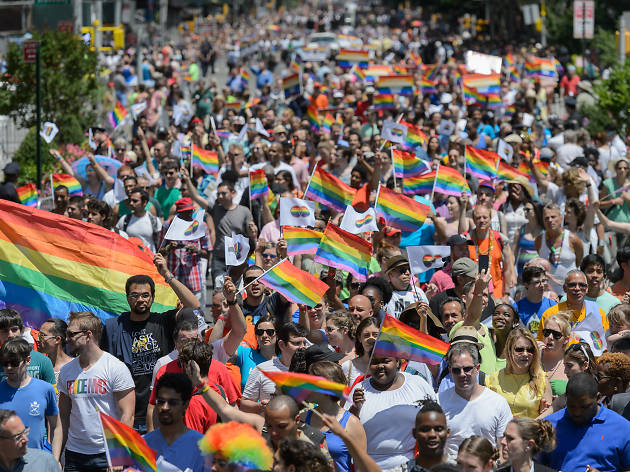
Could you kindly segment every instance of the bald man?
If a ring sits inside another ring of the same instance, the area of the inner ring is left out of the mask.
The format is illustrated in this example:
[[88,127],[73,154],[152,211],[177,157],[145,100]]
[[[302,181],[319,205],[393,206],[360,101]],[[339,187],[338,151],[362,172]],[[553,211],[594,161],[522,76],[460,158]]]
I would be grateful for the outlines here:
[[369,298],[363,295],[356,295],[349,299],[348,306],[348,310],[352,315],[357,323],[368,317],[373,316],[373,309]]

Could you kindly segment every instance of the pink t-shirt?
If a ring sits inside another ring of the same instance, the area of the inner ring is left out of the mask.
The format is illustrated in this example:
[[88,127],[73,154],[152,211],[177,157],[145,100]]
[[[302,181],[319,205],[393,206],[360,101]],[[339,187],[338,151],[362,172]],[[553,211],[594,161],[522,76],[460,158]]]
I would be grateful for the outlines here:
[[280,223],[279,219],[268,223],[264,225],[262,229],[259,237],[269,242],[277,243],[278,239],[280,239],[281,235],[280,227]]
[[454,284],[451,277],[451,268],[452,264],[449,263],[448,265],[441,269],[435,272],[431,278],[429,283],[436,285],[438,289],[438,293],[454,287]]

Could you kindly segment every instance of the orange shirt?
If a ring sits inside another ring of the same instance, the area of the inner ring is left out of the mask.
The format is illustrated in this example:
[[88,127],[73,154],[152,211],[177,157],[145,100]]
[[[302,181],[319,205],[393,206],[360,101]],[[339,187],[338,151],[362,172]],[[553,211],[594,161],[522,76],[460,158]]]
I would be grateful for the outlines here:
[[314,103],[317,108],[317,109],[321,109],[328,108],[329,106],[329,101],[326,95],[321,93],[315,98]]
[[[501,237],[499,233],[493,230],[489,230],[492,235],[492,246],[489,259],[490,259],[489,269],[491,274],[494,290],[492,296],[495,298],[499,298],[503,297],[503,288],[504,284],[502,266],[502,255],[503,245]],[[477,263],[478,261],[478,254],[487,254],[490,248],[490,238],[487,237],[482,239],[476,239],[478,247],[473,245],[469,246],[469,250],[470,258]]]

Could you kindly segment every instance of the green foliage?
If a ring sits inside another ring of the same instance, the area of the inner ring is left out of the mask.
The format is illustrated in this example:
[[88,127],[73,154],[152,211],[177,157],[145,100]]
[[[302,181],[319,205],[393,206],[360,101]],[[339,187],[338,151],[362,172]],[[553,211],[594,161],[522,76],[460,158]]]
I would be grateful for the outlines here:
[[599,106],[603,112],[610,116],[612,120],[616,125],[618,132],[623,130],[630,114],[630,61],[626,61],[625,65],[617,65],[611,71],[609,78],[603,81],[595,86],[595,91],[599,98]]
[[[25,182],[37,182],[36,146],[37,132],[36,127],[32,127],[28,132],[16,152],[13,160],[18,162],[21,166],[20,179],[20,183]],[[42,174],[50,173],[57,162],[50,154],[49,149],[55,145],[56,138],[49,146],[42,138],[41,143],[42,149],[41,153],[42,157]]]
[[[41,41],[41,69],[42,121],[52,121],[59,127],[58,141],[78,143],[84,139],[82,132],[92,124],[95,116],[93,104],[97,102],[101,85],[98,79],[98,61],[96,53],[90,50],[81,39],[71,33],[56,31],[48,31],[41,33],[34,33],[33,39]],[[0,114],[6,114],[16,119],[20,126],[28,128],[36,126],[35,106],[36,102],[36,64],[24,63],[21,45],[11,43],[6,57],[8,81],[0,82]]]
[[601,131],[604,131],[607,126],[615,123],[610,114],[606,110],[601,107],[596,105],[597,106],[592,106],[584,107],[581,111],[584,116],[589,120],[586,128],[591,135]]
[[593,40],[600,52],[600,59],[602,68],[610,67],[618,64],[617,43],[615,32],[598,27]]

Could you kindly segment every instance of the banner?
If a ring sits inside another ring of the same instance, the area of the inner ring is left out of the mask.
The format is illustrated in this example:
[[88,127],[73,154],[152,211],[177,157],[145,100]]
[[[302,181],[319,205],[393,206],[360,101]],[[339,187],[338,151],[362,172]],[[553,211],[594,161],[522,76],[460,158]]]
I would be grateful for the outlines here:
[[366,232],[374,231],[378,232],[379,230],[376,221],[376,213],[374,208],[370,208],[366,211],[362,213],[357,212],[353,207],[349,205],[347,207],[340,225],[340,228],[352,234],[358,234]]
[[406,248],[412,274],[416,275],[425,272],[431,269],[444,267],[443,258],[449,257],[451,251],[450,246],[409,246]]
[[280,226],[298,226],[302,227],[313,226],[315,225],[315,202],[296,198],[286,197],[282,197],[280,200]]
[[225,245],[225,261],[227,266],[237,266],[243,264],[249,255],[249,239],[243,235],[232,233],[232,237],[224,237]]

